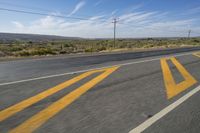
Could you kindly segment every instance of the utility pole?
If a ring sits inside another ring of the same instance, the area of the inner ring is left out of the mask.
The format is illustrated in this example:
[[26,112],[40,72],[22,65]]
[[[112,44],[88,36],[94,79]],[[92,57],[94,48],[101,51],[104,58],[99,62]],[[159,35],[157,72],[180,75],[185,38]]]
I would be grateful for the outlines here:
[[190,29],[188,32],[188,39],[190,39],[191,31]]
[[116,46],[116,26],[117,22],[118,22],[116,18],[115,17],[113,22],[114,24],[114,49]]

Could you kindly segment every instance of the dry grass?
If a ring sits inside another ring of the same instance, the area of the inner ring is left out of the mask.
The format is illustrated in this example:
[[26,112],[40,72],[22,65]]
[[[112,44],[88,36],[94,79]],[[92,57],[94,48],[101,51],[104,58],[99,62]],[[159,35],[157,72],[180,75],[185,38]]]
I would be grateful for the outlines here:
[[193,46],[200,46],[200,38],[193,38],[189,39],[185,38],[171,39],[155,39],[150,38],[146,39],[117,39],[115,47],[113,44],[113,40],[67,40],[63,41],[41,42],[39,43],[19,41],[17,43],[15,42],[8,44],[0,44],[0,57],[16,57],[39,56],[58,55],[63,54],[82,53],[103,52],[108,52],[129,51],[137,51],[153,49],[168,48],[175,48]]

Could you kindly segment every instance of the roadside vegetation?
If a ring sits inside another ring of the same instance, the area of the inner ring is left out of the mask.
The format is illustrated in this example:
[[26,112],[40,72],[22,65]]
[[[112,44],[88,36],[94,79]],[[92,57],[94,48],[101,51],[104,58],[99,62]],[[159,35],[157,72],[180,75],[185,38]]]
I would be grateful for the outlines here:
[[200,46],[200,38],[185,38],[157,39],[150,38],[146,39],[120,39],[116,40],[116,44],[114,47],[113,40],[86,40],[82,39],[78,40],[70,40],[43,42],[21,41],[17,41],[9,42],[9,44],[1,42],[0,43],[0,57],[17,57],[38,56],[57,55],[64,54],[81,53],[102,52],[118,51],[127,50],[149,49],[164,48],[176,48],[181,47],[196,46]]

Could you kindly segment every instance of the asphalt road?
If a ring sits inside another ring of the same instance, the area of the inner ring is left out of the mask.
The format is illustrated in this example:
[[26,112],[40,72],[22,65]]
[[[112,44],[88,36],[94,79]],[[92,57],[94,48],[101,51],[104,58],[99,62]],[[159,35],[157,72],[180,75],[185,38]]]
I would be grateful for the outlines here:
[[137,55],[129,53],[106,55],[75,57],[66,57],[43,59],[36,59],[0,62],[0,132],[5,133],[9,132],[16,133],[26,133],[30,132],[43,133],[132,133],[142,132],[147,133],[196,133],[200,131],[200,92],[200,57],[193,55],[194,52],[182,52],[177,54],[167,53],[171,55],[156,54],[148,53],[146,57],[145,53]]

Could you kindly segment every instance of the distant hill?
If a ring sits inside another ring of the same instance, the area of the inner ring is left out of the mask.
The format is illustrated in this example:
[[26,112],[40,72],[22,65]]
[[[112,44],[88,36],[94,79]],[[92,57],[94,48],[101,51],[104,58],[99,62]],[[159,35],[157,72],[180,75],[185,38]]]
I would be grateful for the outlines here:
[[25,41],[40,42],[54,41],[59,40],[75,40],[80,39],[82,38],[74,37],[68,37],[60,36],[48,35],[32,34],[23,34],[7,33],[0,33],[0,42],[9,43],[9,42],[18,41]]

